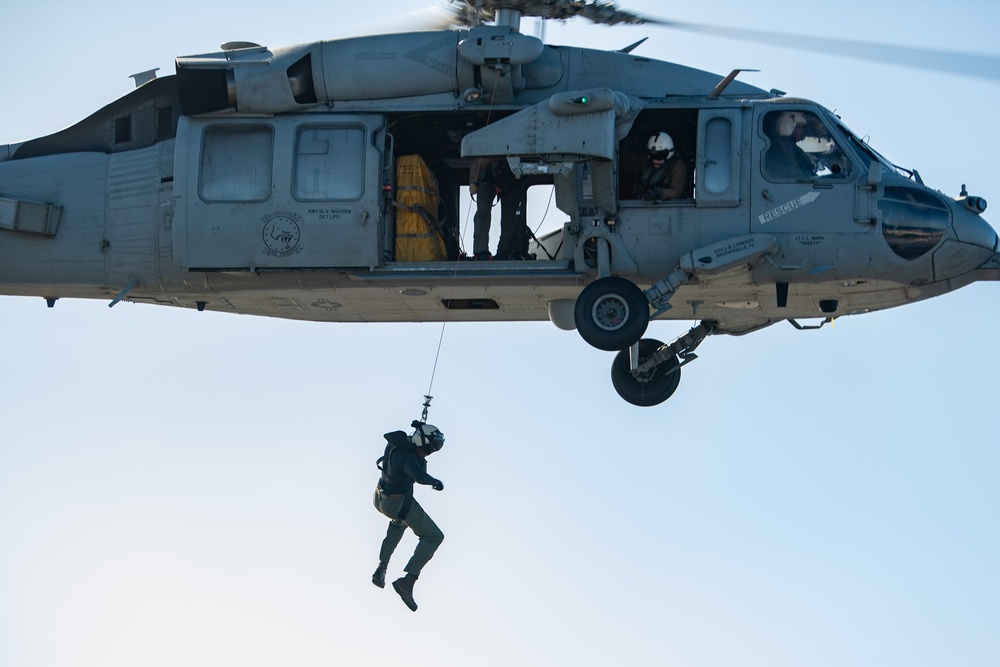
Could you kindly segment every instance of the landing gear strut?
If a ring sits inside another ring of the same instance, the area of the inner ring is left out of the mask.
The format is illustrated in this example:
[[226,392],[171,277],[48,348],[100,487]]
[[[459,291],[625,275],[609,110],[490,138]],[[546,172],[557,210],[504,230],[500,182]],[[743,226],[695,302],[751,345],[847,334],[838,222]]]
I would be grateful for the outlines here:
[[667,346],[653,339],[642,339],[628,349],[623,349],[616,356],[611,369],[612,383],[621,397],[631,404],[644,407],[660,404],[672,396],[680,381],[680,368],[698,357],[693,352],[704,339],[715,332],[716,326],[714,322],[702,322]]

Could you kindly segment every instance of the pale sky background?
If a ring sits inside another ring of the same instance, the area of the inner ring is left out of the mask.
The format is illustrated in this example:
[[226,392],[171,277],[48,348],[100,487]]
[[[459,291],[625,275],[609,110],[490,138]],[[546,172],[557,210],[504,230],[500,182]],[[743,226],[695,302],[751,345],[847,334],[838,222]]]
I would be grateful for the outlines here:
[[[418,613],[369,583],[386,522],[370,504],[385,432],[409,425],[427,388],[442,325],[337,325],[304,323],[105,302],[0,298],[0,666],[9,667],[415,665],[637,665],[776,667],[1000,665],[1000,439],[997,392],[1000,285],[986,283],[901,309],[839,320],[819,331],[799,332],[785,323],[744,337],[708,338],[670,402],[642,409],[619,400],[608,377],[612,356],[549,324],[449,324],[445,329],[430,418],[449,438],[428,468],[447,485],[441,494],[421,487],[417,497],[447,536],[417,585]],[[224,40],[252,40],[272,47],[348,35],[358,24],[426,6],[420,0],[347,3],[66,3],[42,1],[5,6],[0,67],[0,144],[48,134],[76,122],[132,89],[129,74],[155,67],[170,75],[174,56],[215,51]],[[613,29],[579,23],[547,27],[549,43],[616,49],[650,36],[635,53],[725,74],[736,67],[761,69],[744,80],[823,103],[894,162],[920,170],[925,182],[954,197],[962,183],[994,204],[985,217],[1000,220],[1000,83],[697,36],[651,26]],[[791,3],[717,0],[694,4],[633,0],[623,6],[664,18],[999,55],[1000,4],[983,1]],[[669,341],[693,324],[656,322],[649,335]],[[408,534],[389,570],[396,577],[415,541]]]

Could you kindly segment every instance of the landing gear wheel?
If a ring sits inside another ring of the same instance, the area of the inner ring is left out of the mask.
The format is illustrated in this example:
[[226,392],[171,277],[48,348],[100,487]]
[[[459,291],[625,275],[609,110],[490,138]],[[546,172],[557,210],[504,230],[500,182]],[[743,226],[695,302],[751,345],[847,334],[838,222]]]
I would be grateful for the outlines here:
[[[660,404],[672,396],[679,384],[681,370],[676,356],[658,365],[646,374],[635,377],[631,372],[629,349],[624,349],[617,354],[612,364],[611,371],[612,383],[621,398],[634,405],[646,407]],[[640,362],[661,347],[662,343],[653,339],[643,339],[638,342]]]
[[577,300],[574,311],[575,324],[582,338],[593,347],[607,351],[625,350],[640,339],[648,326],[649,318],[649,304],[643,292],[631,281],[616,276],[597,280],[584,288]]

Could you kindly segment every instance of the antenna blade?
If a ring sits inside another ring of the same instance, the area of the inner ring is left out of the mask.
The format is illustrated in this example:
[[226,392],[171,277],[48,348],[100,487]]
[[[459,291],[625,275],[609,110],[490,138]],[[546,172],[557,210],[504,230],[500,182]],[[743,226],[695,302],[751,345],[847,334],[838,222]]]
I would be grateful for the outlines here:
[[642,44],[649,38],[645,37],[640,40],[617,51],[620,53],[624,53],[627,54],[632,52],[636,48]]

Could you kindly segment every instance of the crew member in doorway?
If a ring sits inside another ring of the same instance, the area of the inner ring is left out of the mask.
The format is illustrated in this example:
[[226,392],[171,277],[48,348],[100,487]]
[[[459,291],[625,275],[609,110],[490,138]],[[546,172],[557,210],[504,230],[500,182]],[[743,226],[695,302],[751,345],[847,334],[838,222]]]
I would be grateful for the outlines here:
[[437,427],[415,420],[411,425],[416,429],[410,437],[403,430],[384,434],[387,443],[384,455],[376,462],[382,473],[372,499],[376,509],[391,520],[380,549],[378,566],[372,577],[372,583],[384,589],[387,565],[407,527],[420,539],[412,556],[404,568],[406,575],[392,582],[393,588],[412,611],[418,610],[413,595],[413,588],[423,568],[432,557],[444,538],[443,533],[415,500],[413,494],[413,483],[427,485],[439,491],[444,489],[443,483],[426,472],[426,458],[443,447],[444,435]]
[[677,153],[672,137],[665,132],[658,132],[649,138],[647,145],[648,162],[639,174],[633,193],[636,199],[649,200],[667,200],[688,197],[689,170],[686,163]]
[[494,202],[498,199],[501,207],[500,234],[496,256],[497,260],[526,259],[525,212],[526,189],[522,181],[513,174],[505,158],[482,158],[474,160],[470,170],[470,194],[476,197],[476,212],[474,216],[474,230],[473,251],[475,260],[492,260],[489,250],[489,237]]

